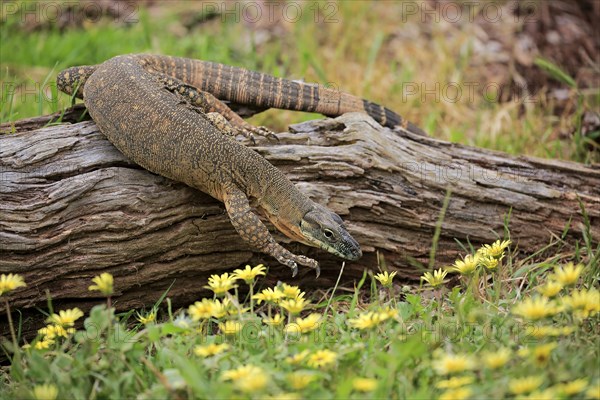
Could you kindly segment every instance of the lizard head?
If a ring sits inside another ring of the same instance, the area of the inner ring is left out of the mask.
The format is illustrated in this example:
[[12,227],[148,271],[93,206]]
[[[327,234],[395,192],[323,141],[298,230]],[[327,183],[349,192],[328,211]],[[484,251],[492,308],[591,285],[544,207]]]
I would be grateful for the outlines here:
[[310,210],[304,215],[300,223],[299,230],[302,237],[302,242],[322,249],[328,252],[347,260],[357,260],[363,255],[359,245],[348,232],[345,227],[341,218],[335,213],[321,205],[314,203]]

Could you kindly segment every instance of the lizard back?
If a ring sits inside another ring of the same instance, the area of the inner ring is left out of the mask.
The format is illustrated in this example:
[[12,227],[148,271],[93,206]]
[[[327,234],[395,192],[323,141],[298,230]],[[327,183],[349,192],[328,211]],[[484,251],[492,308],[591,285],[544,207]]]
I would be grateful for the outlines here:
[[218,199],[223,200],[223,187],[235,185],[251,197],[261,199],[273,192],[294,198],[297,190],[282,173],[254,151],[238,143],[232,138],[218,131],[207,119],[176,95],[166,90],[133,56],[118,56],[98,66],[87,80],[83,89],[84,101],[92,117],[101,130],[116,147],[135,162],[151,171],[199,189]]

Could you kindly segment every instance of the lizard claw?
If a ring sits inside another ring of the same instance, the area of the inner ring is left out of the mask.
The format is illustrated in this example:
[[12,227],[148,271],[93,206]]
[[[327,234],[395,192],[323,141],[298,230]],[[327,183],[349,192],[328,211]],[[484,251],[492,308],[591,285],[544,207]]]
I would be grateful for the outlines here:
[[275,139],[279,142],[279,139],[276,134],[267,128],[263,126],[256,127],[249,124],[245,124],[241,127],[240,131],[243,135],[251,140],[255,145],[256,142],[253,135],[263,136],[269,139]]
[[320,268],[319,263],[315,260],[312,259],[305,256],[295,256],[295,261],[300,264],[306,266],[310,268],[315,269],[316,273],[316,277],[318,278],[320,274]]
[[269,129],[263,126],[260,126],[256,128],[256,133],[259,135],[267,137],[267,139],[274,139],[277,141],[279,141],[279,139],[275,133]]
[[291,266],[292,272],[292,277],[295,277],[297,275],[298,271],[298,267],[296,263],[294,262],[293,261],[293,266]]
[[290,253],[287,257],[277,258],[279,262],[291,268],[292,272],[292,277],[296,277],[298,270],[298,264],[306,266],[310,268],[315,269],[317,278],[319,277],[320,273],[320,268],[318,262],[310,258],[304,256],[298,255],[294,255]]
[[245,128],[240,128],[242,129],[238,129],[238,132],[251,141],[253,145],[256,145],[256,141],[254,135],[253,130]]

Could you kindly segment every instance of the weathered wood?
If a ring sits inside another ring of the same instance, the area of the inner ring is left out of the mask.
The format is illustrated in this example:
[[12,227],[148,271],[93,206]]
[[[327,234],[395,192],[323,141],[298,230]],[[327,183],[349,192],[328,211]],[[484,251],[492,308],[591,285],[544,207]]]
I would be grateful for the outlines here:
[[[289,270],[266,257],[247,248],[234,231],[221,204],[203,193],[141,169],[123,156],[102,135],[91,120],[0,136],[0,273],[22,273],[29,286],[17,291],[10,301],[15,308],[28,309],[46,304],[46,290],[60,307],[87,307],[99,299],[87,289],[93,276],[110,271],[117,281],[114,302],[119,310],[151,304],[175,281],[169,295],[178,305],[198,298],[209,274],[261,262],[271,267],[269,277],[308,286],[332,287],[342,262],[333,256],[299,244],[288,244],[290,249],[322,261],[322,277],[315,281],[313,272],[302,268],[298,278],[291,278]],[[341,117],[304,123],[292,127],[293,133],[279,133],[280,143],[258,138],[255,149],[289,176],[303,192],[340,214],[366,253],[361,260],[346,266],[345,279],[349,281],[361,275],[364,268],[377,269],[378,260],[385,259],[387,267],[405,278],[417,278],[422,272],[414,267],[415,261],[427,264],[436,224],[448,187],[453,193],[443,222],[436,261],[439,267],[452,262],[460,250],[454,238],[476,244],[492,242],[503,235],[503,222],[510,211],[510,236],[522,252],[533,252],[548,243],[553,235],[560,236],[570,223],[564,242],[572,246],[582,237],[583,226],[578,197],[592,220],[592,238],[600,238],[600,169],[569,162],[521,157],[449,143],[425,137],[394,132],[381,127],[365,114],[348,114]],[[289,243],[282,234],[275,236],[279,241]],[[30,129],[32,124],[22,123],[15,125]]]

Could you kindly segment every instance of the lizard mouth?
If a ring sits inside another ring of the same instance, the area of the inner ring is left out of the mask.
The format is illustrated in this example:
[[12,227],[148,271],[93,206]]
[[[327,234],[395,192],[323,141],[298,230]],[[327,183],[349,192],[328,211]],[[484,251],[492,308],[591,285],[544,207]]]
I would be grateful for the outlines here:
[[334,243],[330,244],[319,240],[315,240],[311,242],[302,241],[312,246],[320,248],[343,259],[351,261],[355,261],[362,257],[362,251],[357,241],[345,231],[342,235],[342,239]]
[[359,244],[348,234],[345,238],[341,251],[333,253],[347,260],[351,261],[355,261],[362,257],[362,251]]

